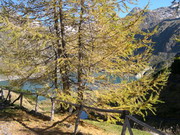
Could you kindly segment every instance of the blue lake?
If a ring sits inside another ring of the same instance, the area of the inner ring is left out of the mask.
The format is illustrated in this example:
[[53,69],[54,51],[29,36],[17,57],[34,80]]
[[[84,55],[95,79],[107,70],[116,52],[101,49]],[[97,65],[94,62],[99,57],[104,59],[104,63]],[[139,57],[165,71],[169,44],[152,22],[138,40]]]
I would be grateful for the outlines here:
[[[33,92],[36,92],[36,90],[42,88],[42,85],[34,84],[28,82],[24,84],[21,88],[21,89]],[[9,82],[7,81],[0,81],[0,86],[9,86]],[[45,100],[46,98],[42,96],[39,96],[38,98],[41,102],[41,100]]]
[[[42,88],[42,85],[35,84],[37,85],[30,83],[28,83],[28,82],[24,84],[21,89],[23,89],[29,91],[36,92],[36,89]],[[88,117],[87,113],[84,111],[83,110],[80,116],[81,119],[87,119]],[[9,82],[7,81],[0,81],[0,86],[8,86],[9,84]],[[42,96],[40,96],[39,95],[38,100],[43,101],[41,100],[46,100],[46,98]]]

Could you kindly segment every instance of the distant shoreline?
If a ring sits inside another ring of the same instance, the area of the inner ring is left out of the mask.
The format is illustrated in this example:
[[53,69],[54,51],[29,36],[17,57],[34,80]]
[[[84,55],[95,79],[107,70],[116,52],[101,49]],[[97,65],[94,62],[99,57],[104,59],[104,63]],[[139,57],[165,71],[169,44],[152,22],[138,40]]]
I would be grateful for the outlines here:
[[0,81],[4,81],[13,80],[19,79],[19,77],[17,76],[9,76],[9,77],[2,75],[0,75]]

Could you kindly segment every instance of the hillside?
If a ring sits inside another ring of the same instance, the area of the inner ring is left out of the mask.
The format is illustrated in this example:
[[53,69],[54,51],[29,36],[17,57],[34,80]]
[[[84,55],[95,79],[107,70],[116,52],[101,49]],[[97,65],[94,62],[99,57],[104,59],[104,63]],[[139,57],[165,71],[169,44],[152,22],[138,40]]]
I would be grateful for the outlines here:
[[[61,113],[57,111],[55,114],[55,117],[53,121],[50,121],[49,117],[50,113],[50,102],[49,100],[45,100],[40,102],[38,108],[39,106],[38,112],[42,112],[40,113],[34,113],[34,111],[29,111],[34,107],[33,103],[34,101],[24,97],[23,100],[24,104],[22,105],[28,107],[28,109],[23,107],[21,109],[18,105],[18,103],[15,105],[10,105],[10,107],[8,103],[2,103],[0,98],[0,107],[2,107],[0,110],[0,135],[72,135],[74,129],[76,118],[75,114],[74,116],[69,117],[69,113]],[[81,119],[79,124],[78,131],[77,135],[118,135],[122,130],[122,126],[120,125],[110,124],[105,122],[101,122],[90,120],[85,120]],[[147,131],[142,131],[135,129],[133,129],[134,134],[141,135],[149,135],[151,134]],[[12,98],[18,96],[14,93],[12,93]]]
[[179,43],[174,39],[178,38],[178,35],[180,35],[180,18],[178,19],[174,19],[164,20],[158,24],[158,33],[154,35],[153,34],[152,41],[155,42],[154,51],[155,54],[157,54],[161,52],[168,53],[173,53],[175,54],[180,51],[180,43]]
[[[0,135],[5,135],[3,134],[12,135],[64,135],[62,134],[67,135],[73,134],[72,133],[74,129],[74,117],[62,123],[60,123],[56,126],[52,126],[53,124],[59,120],[61,120],[66,117],[66,115],[60,116],[59,115],[59,119],[57,119],[54,121],[49,121],[41,119],[40,119],[25,112],[19,109],[13,110],[15,109],[6,109],[0,111]],[[82,121],[80,127],[79,125],[79,130],[81,133],[82,131],[84,135],[89,135],[89,134],[93,135],[100,134],[105,135],[109,135],[111,134],[102,130],[104,129],[101,129],[90,124],[83,122]],[[115,135],[117,134],[113,134],[111,135]]]

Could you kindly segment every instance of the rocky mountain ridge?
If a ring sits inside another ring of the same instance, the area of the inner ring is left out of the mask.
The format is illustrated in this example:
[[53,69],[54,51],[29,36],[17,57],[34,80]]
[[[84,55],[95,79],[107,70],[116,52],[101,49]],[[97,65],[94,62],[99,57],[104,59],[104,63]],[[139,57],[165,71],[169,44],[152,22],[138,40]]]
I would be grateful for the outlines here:
[[148,29],[153,27],[160,23],[162,21],[167,20],[176,19],[180,18],[180,10],[178,6],[179,4],[177,3],[175,3],[173,4],[168,7],[161,7],[154,10],[150,10],[147,12],[146,12],[145,16],[146,16],[143,26],[143,28]]
[[[180,52],[180,43],[179,43],[175,40],[178,38],[180,38],[180,3],[174,2],[173,4],[167,7],[161,7],[154,10],[150,10],[145,13],[145,17],[144,21],[141,25],[142,30],[147,31],[151,31],[157,27],[158,32],[154,35],[151,38],[154,43],[154,54],[157,55],[161,55],[162,53],[168,57],[170,56],[174,56],[176,53]],[[130,15],[132,13],[141,11],[143,9],[136,7],[131,11]]]

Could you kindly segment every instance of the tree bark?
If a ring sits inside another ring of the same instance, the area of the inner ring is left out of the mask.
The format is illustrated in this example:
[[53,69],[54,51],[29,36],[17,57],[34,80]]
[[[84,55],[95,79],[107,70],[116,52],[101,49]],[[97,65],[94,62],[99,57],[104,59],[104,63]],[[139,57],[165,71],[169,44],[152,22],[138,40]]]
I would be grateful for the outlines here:
[[[60,0],[59,7],[59,12],[60,28],[61,42],[61,46],[58,46],[58,52],[59,58],[61,53],[62,57],[66,59],[67,58],[68,58],[68,56],[66,52],[66,47],[65,49],[66,45],[65,36],[65,32],[64,17],[62,7],[62,0]],[[61,72],[63,85],[63,91],[66,93],[68,93],[68,91],[70,87],[69,77],[68,72],[69,74],[68,68],[68,64],[67,66],[66,60],[65,60],[64,64],[62,70],[63,68],[63,72]],[[62,50],[60,49],[62,46]]]
[[82,32],[82,28],[83,20],[84,9],[83,4],[84,6],[84,0],[81,0],[81,5],[80,16],[79,25],[78,32],[79,36],[78,41],[78,49],[79,47],[78,54],[78,59],[79,63],[78,68],[78,95],[79,101],[82,101],[83,99],[83,82],[82,78],[83,72],[83,67],[82,63],[83,57],[83,49],[82,34],[81,36]]

